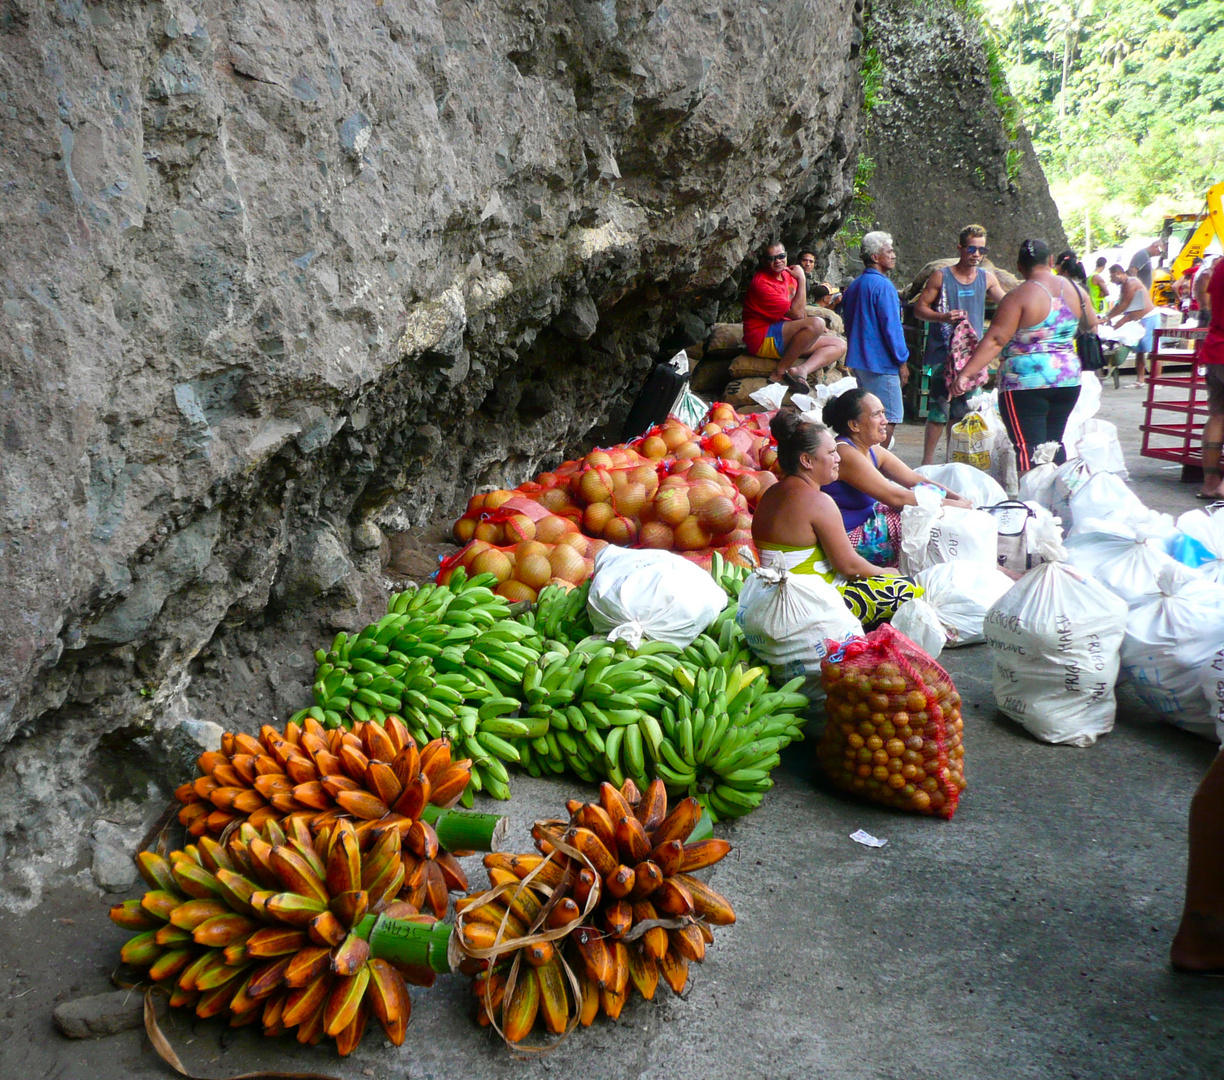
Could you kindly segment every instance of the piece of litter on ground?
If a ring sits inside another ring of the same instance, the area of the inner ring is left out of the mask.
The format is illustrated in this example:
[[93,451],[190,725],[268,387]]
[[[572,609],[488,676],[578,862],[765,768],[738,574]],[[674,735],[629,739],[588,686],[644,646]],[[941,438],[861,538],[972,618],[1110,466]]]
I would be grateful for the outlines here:
[[878,838],[861,829],[850,835],[850,839],[862,845],[874,848],[881,848],[887,844],[888,840]]

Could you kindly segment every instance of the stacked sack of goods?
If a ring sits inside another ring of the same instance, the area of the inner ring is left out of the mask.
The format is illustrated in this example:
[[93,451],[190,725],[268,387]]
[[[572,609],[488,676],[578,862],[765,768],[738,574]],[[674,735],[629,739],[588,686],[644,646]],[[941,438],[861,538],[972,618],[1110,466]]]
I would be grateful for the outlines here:
[[1053,743],[1088,747],[1115,726],[1115,686],[1128,683],[1145,705],[1169,723],[1206,738],[1224,740],[1224,717],[1218,675],[1224,662],[1224,515],[1219,509],[1189,511],[1176,519],[1148,508],[1125,482],[1125,463],[1112,426],[1095,421],[1097,429],[1080,435],[1070,447],[1080,452],[1059,466],[1053,462],[1054,445],[1039,448],[1036,465],[1020,481],[1020,496],[1036,513],[1030,550],[1039,565],[993,605],[986,618],[986,639],[993,651],[995,696],[1000,709],[1038,738]]
[[475,574],[491,573],[499,580],[495,591],[512,601],[532,601],[546,584],[569,588],[583,583],[592,573],[595,556],[607,545],[674,551],[709,570],[714,553],[732,565],[755,566],[757,559],[751,536],[751,514],[762,492],[777,481],[777,456],[765,413],[741,417],[729,404],[714,404],[698,432],[672,417],[630,443],[593,451],[581,459],[569,461],[513,489],[473,495],[463,516],[454,523],[453,537],[464,549],[443,564],[438,580],[444,584],[456,566]]

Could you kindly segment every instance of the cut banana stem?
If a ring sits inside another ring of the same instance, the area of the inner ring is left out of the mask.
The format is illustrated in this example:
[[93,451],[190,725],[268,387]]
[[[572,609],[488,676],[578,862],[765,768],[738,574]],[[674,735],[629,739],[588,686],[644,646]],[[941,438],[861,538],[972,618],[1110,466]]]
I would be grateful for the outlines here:
[[440,808],[429,804],[422,811],[420,819],[433,826],[439,842],[447,851],[481,851],[488,852],[500,850],[507,830],[506,816],[470,811]]
[[371,957],[416,967],[428,967],[440,974],[450,973],[453,969],[448,953],[453,928],[449,923],[437,922],[430,925],[380,915],[368,915],[353,927],[353,933],[369,943]]

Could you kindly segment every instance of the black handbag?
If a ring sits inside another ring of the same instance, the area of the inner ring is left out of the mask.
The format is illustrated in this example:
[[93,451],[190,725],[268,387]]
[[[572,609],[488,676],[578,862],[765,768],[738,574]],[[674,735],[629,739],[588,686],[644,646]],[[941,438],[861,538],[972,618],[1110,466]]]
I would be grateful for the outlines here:
[[[1082,370],[1092,372],[1102,369],[1106,363],[1102,345],[1095,328],[1078,330],[1075,339],[1075,348]],[[1073,282],[1081,297],[1081,301],[1086,311],[1089,300],[1087,296],[1079,286]],[[1084,320],[1081,316],[1081,327]]]

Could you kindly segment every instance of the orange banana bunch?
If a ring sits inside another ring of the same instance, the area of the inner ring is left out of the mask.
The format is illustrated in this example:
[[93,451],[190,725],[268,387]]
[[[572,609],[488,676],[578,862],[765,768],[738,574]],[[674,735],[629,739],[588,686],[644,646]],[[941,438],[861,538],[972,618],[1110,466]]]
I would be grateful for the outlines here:
[[140,900],[124,901],[109,912],[114,923],[137,932],[121,949],[123,962],[147,969],[151,980],[171,987],[170,1005],[193,1008],[201,1018],[228,1014],[231,1027],[261,1022],[266,1035],[274,1036],[296,1027],[298,1041],[311,1044],[333,1037],[342,1056],[356,1047],[372,1014],[396,1046],[403,1042],[411,1007],[405,979],[428,985],[433,981],[432,969],[400,968],[372,956],[367,939],[376,914],[428,925],[437,921],[401,898],[406,876],[399,832],[394,823],[362,830],[347,819],[331,820],[313,839],[303,817],[289,817],[286,831],[273,819],[260,830],[244,822],[225,846],[207,836],[168,857],[145,851],[136,860],[149,889]]
[[549,1033],[561,1034],[571,1021],[571,996],[559,949],[563,939],[582,919],[595,876],[559,852],[552,855],[491,853],[484,858],[492,892],[502,887],[500,894],[490,898],[488,893],[474,894],[455,902],[460,945],[470,954],[496,949],[496,959],[469,961],[466,967],[476,972],[472,989],[478,1000],[478,1022],[486,1027],[500,1011],[503,1033],[508,1041],[518,1043],[530,1032],[538,1015]]
[[[483,1026],[499,1015],[505,1038],[517,1043],[531,1031],[538,1016],[549,1033],[563,1032],[574,1015],[587,1027],[601,1010],[616,1020],[633,988],[648,1000],[654,997],[660,975],[678,995],[686,985],[690,962],[701,962],[713,937],[712,926],[732,924],[736,918],[728,900],[692,874],[723,859],[731,845],[719,838],[692,839],[703,812],[694,797],[682,800],[669,814],[665,786],[656,779],[642,795],[630,779],[619,789],[602,783],[598,803],[569,802],[570,825],[560,838],[564,846],[583,855],[582,861],[568,856],[539,825],[533,832],[542,855],[490,855],[484,858],[492,887],[508,886],[496,900],[474,895],[458,902],[460,942],[470,951],[511,945],[492,962],[473,964],[479,1021]],[[515,943],[534,929],[570,928],[563,941],[519,946]],[[506,991],[515,951],[521,953],[511,991]],[[577,994],[565,974],[567,963],[576,976]],[[585,917],[592,892],[597,898],[589,917]],[[539,914],[552,901],[542,921]]]
[[446,912],[448,891],[467,889],[466,875],[452,855],[441,850],[434,828],[421,818],[427,804],[446,808],[458,801],[470,778],[470,760],[451,761],[449,741],[433,740],[420,751],[399,717],[388,717],[385,726],[372,722],[354,724],[353,730],[327,729],[308,716],[302,727],[290,721],[283,734],[265,724],[258,739],[243,733],[224,733],[221,750],[206,752],[197,760],[202,776],[176,789],[175,796],[183,805],[178,818],[193,837],[218,836],[234,823],[244,821],[258,831],[271,822],[301,821],[317,832],[347,818],[359,821],[358,831],[395,824],[403,840],[410,901],[420,909],[426,902],[440,919]]
[[581,970],[583,993],[580,1021],[589,1026],[601,1008],[613,1020],[619,1016],[631,987],[647,1000],[653,999],[660,975],[678,995],[687,983],[690,962],[701,962],[713,937],[712,926],[733,924],[736,915],[727,899],[692,874],[721,860],[731,850],[728,841],[711,837],[688,843],[702,816],[702,807],[690,796],[669,811],[663,781],[654,780],[642,794],[629,779],[620,789],[603,782],[598,803],[568,803],[571,821],[565,840],[583,853],[602,878],[600,901],[590,925],[578,929],[569,940]]

